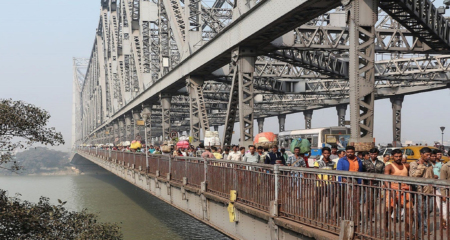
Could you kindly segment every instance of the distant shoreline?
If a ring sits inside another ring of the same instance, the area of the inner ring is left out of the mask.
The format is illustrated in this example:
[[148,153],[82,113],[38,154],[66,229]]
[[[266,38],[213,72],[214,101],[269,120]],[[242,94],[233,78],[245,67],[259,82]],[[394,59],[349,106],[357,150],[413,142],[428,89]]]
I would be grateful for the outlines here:
[[67,168],[63,170],[44,172],[32,173],[28,173],[24,172],[20,173],[20,172],[16,174],[16,173],[5,170],[5,171],[0,172],[0,176],[56,176],[75,175],[83,175],[86,173],[80,172],[80,170],[73,167],[67,167]]

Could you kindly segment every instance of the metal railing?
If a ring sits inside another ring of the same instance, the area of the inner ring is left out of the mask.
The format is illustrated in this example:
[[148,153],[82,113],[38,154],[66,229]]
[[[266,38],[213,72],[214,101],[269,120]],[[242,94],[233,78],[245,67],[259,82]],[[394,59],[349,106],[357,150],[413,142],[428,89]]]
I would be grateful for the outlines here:
[[[450,233],[449,228],[444,228],[443,222],[449,223],[450,197],[450,181],[365,173],[290,167],[220,160],[183,157],[172,157],[168,155],[148,155],[148,165],[143,153],[134,153],[93,151],[84,149],[83,151],[92,155],[103,156],[110,160],[133,162],[136,170],[140,165],[143,172],[156,175],[158,170],[161,178],[169,177],[170,181],[186,184],[199,189],[204,181],[207,192],[224,198],[229,199],[231,190],[237,190],[237,202],[282,218],[309,225],[322,230],[337,234],[341,231],[341,224],[345,219],[353,222],[355,235],[361,239],[406,239],[407,234],[412,239],[449,239]],[[277,207],[276,213],[271,213],[270,208],[274,202]]]

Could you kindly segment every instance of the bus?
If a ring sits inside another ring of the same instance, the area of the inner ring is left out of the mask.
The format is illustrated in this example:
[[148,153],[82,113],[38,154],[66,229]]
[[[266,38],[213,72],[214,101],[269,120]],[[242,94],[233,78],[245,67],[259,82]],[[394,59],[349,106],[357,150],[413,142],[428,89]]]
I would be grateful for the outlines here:
[[288,155],[294,154],[290,152],[290,145],[293,139],[308,139],[311,144],[311,153],[309,156],[309,166],[313,166],[315,159],[322,154],[321,148],[326,147],[330,147],[333,145],[337,145],[338,149],[345,149],[349,141],[350,135],[350,129],[346,127],[340,127],[336,126],[336,127],[319,128],[311,129],[294,130],[282,132],[278,133],[278,143],[281,148],[285,148]]

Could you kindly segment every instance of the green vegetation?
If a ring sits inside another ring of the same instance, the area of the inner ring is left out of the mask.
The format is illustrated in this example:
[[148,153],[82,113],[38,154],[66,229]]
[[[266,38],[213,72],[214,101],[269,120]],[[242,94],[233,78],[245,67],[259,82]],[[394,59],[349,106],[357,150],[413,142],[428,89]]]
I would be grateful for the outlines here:
[[41,197],[37,204],[26,201],[22,201],[17,197],[8,197],[5,191],[0,190],[0,239],[124,239],[120,229],[116,224],[102,223],[97,221],[97,216],[89,213],[84,210],[80,212],[71,212],[64,208],[65,202],[59,201],[59,205],[51,205],[48,198]]
[[[48,198],[42,197],[37,204],[21,200],[17,197],[9,197],[4,190],[0,190],[0,239],[122,239],[123,237],[118,226],[114,224],[98,223],[96,215],[91,214],[84,210],[80,212],[70,212],[62,206],[66,203],[59,200],[60,205],[51,205]],[[22,152],[14,156],[14,152],[22,149],[26,149],[37,143],[54,146],[64,144],[63,136],[52,128],[48,128],[47,124],[50,116],[48,112],[33,105],[19,101],[0,99],[0,168],[15,172],[25,167],[25,171],[40,171],[44,168],[61,168],[68,162],[67,155],[64,153],[43,148],[37,148]]]

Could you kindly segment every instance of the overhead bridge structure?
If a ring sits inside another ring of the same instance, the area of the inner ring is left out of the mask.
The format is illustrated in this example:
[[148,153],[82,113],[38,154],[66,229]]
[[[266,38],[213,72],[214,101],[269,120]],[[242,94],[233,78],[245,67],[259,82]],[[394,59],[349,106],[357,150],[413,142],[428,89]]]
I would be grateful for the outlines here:
[[[429,0],[294,0],[101,0],[99,21],[90,58],[74,60],[74,78],[73,145],[120,142],[132,139],[147,132],[148,139],[168,139],[171,132],[187,132],[198,144],[202,132],[224,126],[223,145],[231,144],[235,122],[240,123],[239,140],[242,145],[252,144],[254,124],[258,121],[259,131],[263,131],[264,118],[274,116],[280,119],[280,130],[284,129],[286,115],[302,111],[310,121],[314,109],[337,107],[340,126],[345,125],[345,110],[350,106],[351,143],[360,150],[373,144],[374,100],[390,98],[393,104],[393,144],[400,145],[401,129],[401,106],[405,95],[449,88],[450,46],[449,21],[444,17],[445,7],[436,6]],[[145,126],[136,123],[143,121]]]

